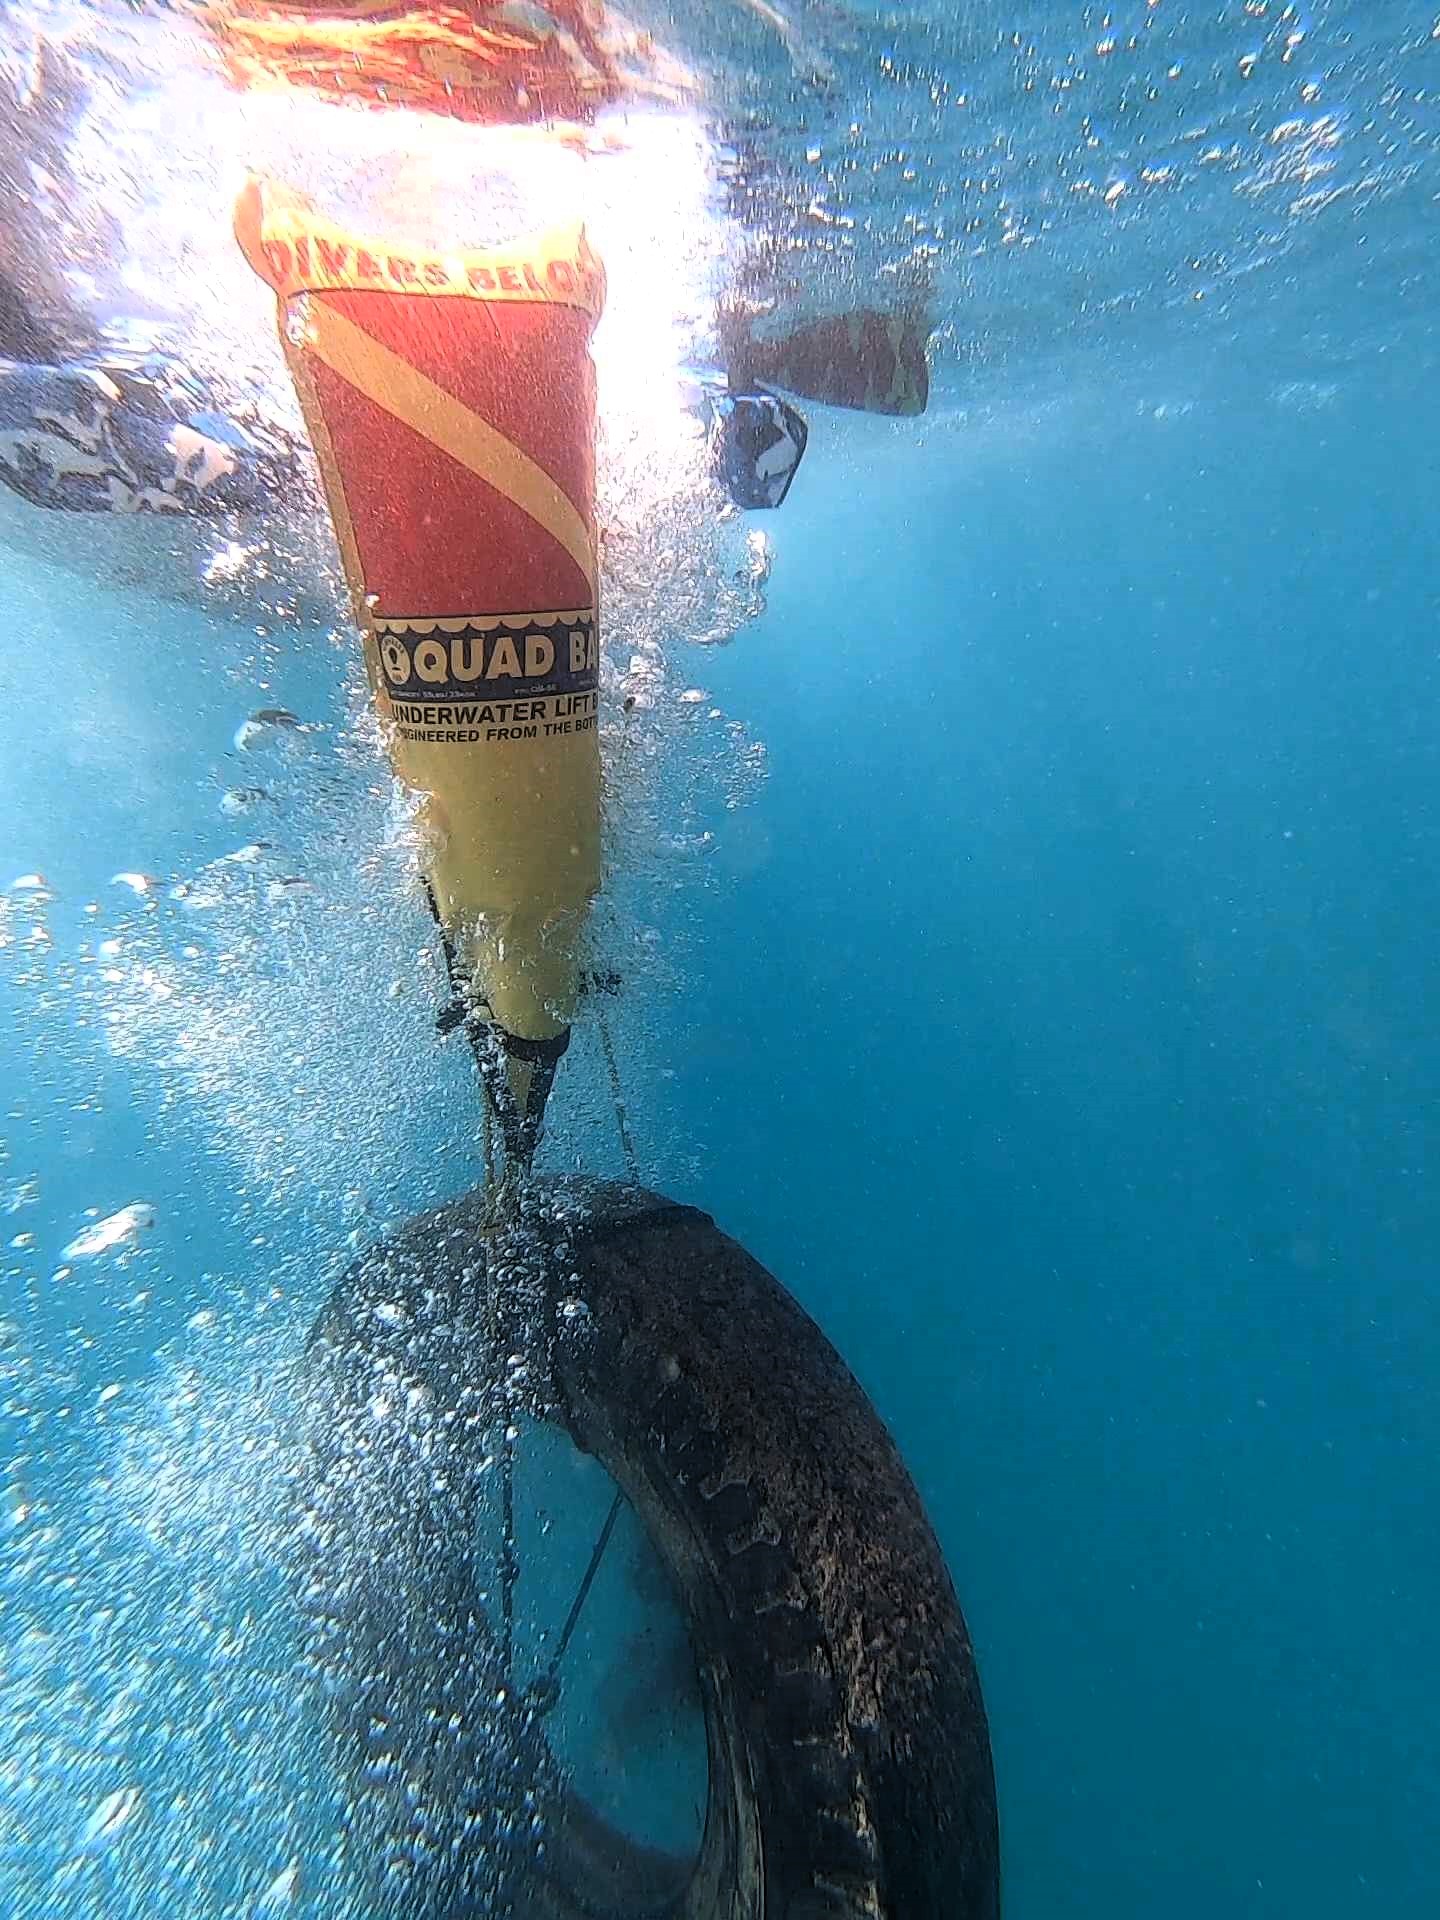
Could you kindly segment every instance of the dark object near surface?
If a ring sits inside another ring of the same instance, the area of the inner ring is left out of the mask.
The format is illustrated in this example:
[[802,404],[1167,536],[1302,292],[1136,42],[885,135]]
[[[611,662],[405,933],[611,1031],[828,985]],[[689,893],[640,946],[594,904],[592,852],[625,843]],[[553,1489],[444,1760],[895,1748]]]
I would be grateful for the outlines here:
[[746,509],[777,508],[782,505],[802,459],[808,440],[808,429],[802,416],[787,401],[759,390],[752,393],[727,392],[713,403],[712,451],[719,477],[735,504]]
[[[571,1183],[550,1189],[525,1225],[487,1233],[478,1194],[425,1216],[361,1258],[340,1281],[312,1335],[313,1475],[307,1525],[309,1595],[333,1733],[352,1799],[351,1853],[378,1915],[467,1917],[480,1910],[573,1920],[645,1913],[659,1920],[992,1920],[998,1912],[998,1837],[988,1733],[968,1637],[942,1556],[895,1446],[832,1345],[776,1281],[705,1215],[632,1188]],[[524,1356],[532,1413],[563,1425],[621,1485],[671,1574],[688,1622],[706,1713],[711,1779],[704,1840],[694,1873],[616,1833],[567,1785],[545,1745],[542,1716],[497,1688],[497,1645],[471,1586],[470,1552],[486,1425],[497,1416],[500,1364],[518,1352]]]
[[[204,389],[177,360],[163,355],[136,356],[99,355],[58,365],[41,360],[0,360],[0,480],[37,508],[94,513],[208,516],[262,509],[280,499],[296,473],[296,450],[279,430],[254,421],[248,425],[211,405]],[[6,284],[0,275],[0,318],[3,322]]]
[[829,315],[775,334],[758,334],[748,329],[732,341],[728,362],[732,380],[739,384],[775,387],[819,403],[890,416],[917,416],[927,411],[930,376],[925,352],[930,320],[924,311],[888,312],[876,309],[857,309],[846,313]]

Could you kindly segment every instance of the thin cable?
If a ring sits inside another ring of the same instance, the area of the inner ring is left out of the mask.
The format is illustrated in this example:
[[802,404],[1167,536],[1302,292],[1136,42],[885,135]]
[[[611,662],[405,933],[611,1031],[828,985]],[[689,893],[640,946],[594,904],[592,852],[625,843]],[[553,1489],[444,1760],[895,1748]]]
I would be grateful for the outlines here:
[[579,1621],[584,1605],[597,1574],[625,1497],[617,1486],[608,1514],[591,1554],[590,1560],[570,1610],[546,1675],[546,1682],[553,1684]]
[[599,1029],[610,1082],[618,1133],[629,1174],[635,1184],[640,1185],[640,1169],[634,1141],[630,1131],[617,1062],[606,1017],[602,1009],[599,1013]]
[[482,1151],[486,1194],[493,1195],[496,1177],[494,1142],[494,1125],[491,1103],[482,1083]]
[[515,1534],[514,1494],[515,1449],[513,1407],[507,1404],[500,1462],[502,1498],[501,1592],[502,1620],[501,1643],[503,1669],[508,1683],[513,1673],[515,1594],[519,1573]]

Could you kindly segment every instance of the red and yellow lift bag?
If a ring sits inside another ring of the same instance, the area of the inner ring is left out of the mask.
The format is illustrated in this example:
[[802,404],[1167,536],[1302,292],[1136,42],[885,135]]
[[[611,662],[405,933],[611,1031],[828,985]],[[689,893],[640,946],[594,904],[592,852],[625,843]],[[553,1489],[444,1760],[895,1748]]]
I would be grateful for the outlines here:
[[595,382],[589,342],[604,299],[604,275],[579,226],[482,252],[434,253],[357,236],[324,221],[300,201],[252,181],[237,204],[236,234],[251,265],[277,292],[281,336],[317,454],[383,731],[397,775],[417,795],[428,879],[460,973],[504,1040],[517,1107],[525,1109],[529,1061],[558,1057],[576,1006],[585,911],[600,882],[597,572],[594,508]]

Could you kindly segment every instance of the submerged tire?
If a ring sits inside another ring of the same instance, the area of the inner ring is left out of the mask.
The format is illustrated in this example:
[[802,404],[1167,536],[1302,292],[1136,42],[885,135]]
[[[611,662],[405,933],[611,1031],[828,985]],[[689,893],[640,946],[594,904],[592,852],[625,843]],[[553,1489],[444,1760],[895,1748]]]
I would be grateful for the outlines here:
[[[848,1920],[993,1920],[999,1908],[997,1819],[987,1727],[968,1636],[940,1550],[894,1444],[833,1346],[772,1276],[703,1214],[634,1189],[573,1183],[546,1193],[541,1224],[487,1235],[477,1194],[427,1215],[361,1258],[341,1280],[312,1335],[313,1475],[305,1533],[316,1658],[350,1798],[351,1846],[375,1912],[436,1920],[499,1912],[567,1920]],[[671,1575],[688,1625],[705,1711],[711,1782],[699,1863],[689,1870],[618,1835],[568,1787],[546,1746],[541,1716],[504,1693],[493,1635],[470,1585],[473,1516],[503,1370],[622,1487]]]

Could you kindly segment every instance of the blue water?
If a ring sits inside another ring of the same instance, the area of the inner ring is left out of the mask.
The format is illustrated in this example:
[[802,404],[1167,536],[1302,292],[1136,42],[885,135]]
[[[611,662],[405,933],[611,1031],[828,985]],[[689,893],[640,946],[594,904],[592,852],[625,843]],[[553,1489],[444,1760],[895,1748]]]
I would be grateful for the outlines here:
[[[1141,206],[1127,241],[1074,206],[1023,83],[993,9],[958,19],[991,65],[931,39],[951,97],[977,81],[978,132],[1038,246],[946,256],[937,394],[925,422],[889,424],[822,413],[775,538],[768,610],[727,648],[671,648],[671,673],[766,749],[764,782],[709,708],[668,707],[653,736],[658,810],[704,856],[663,860],[638,840],[602,933],[630,984],[613,1010],[646,1177],[708,1208],[794,1289],[844,1353],[896,1434],[947,1550],[977,1646],[993,1730],[1012,1917],[1425,1914],[1440,1900],[1436,1256],[1436,806],[1434,517],[1440,500],[1433,269],[1419,257],[1434,191],[1434,48],[1415,8],[1315,9],[1306,52],[1351,116],[1341,199],[1321,217],[1240,183]],[[355,663],[323,630],[261,630],[2,549],[9,633],[0,810],[8,868],[45,874],[50,900],[11,891],[0,995],[8,1032],[4,1240],[0,1329],[0,1429],[15,1519],[1,1561],[0,1907],[11,1913],[238,1913],[336,1817],[294,1718],[270,1519],[284,1492],[290,1367],[348,1242],[474,1178],[473,1094],[462,1058],[433,1041],[425,916],[407,893],[383,775],[354,731]],[[551,1144],[552,1164],[620,1165],[593,1029],[580,1035]],[[1174,18],[1196,125],[1233,109],[1192,43],[1271,47],[1279,13],[1230,8]],[[53,1879],[97,1801],[132,1778],[147,1791],[133,1834],[73,1883]],[[140,1199],[157,1211],[139,1252],[86,1266],[59,1255],[86,1218]],[[325,732],[242,756],[232,731],[258,705],[288,706]],[[920,203],[936,214],[966,165],[918,120]],[[1140,163],[1122,86],[1103,129],[1128,182]],[[836,69],[875,64],[858,12],[810,10],[844,22]],[[243,819],[219,811],[224,790],[253,782],[272,796]],[[1210,304],[1198,315],[1176,271],[1203,254]],[[252,839],[272,843],[258,862],[203,871]],[[124,868],[158,877],[148,901],[110,882]],[[312,891],[272,902],[269,883],[296,874]]]
[[[1301,416],[1202,363],[1167,370],[1192,412],[1156,423],[1122,384],[1075,393],[1018,432],[948,433],[923,476],[904,443],[872,448],[805,494],[830,562],[778,573],[769,622],[708,678],[753,715],[772,748],[765,859],[707,907],[707,941],[685,1103],[710,1144],[729,1223],[801,1289],[892,1421],[950,1553],[980,1647],[996,1742],[1010,1905],[1016,1914],[1421,1912],[1440,1892],[1432,1593],[1435,1580],[1434,1047],[1424,1009],[1433,991],[1435,657],[1418,610],[1431,604],[1436,421],[1408,366],[1382,367]],[[793,996],[765,991],[781,956]]]

